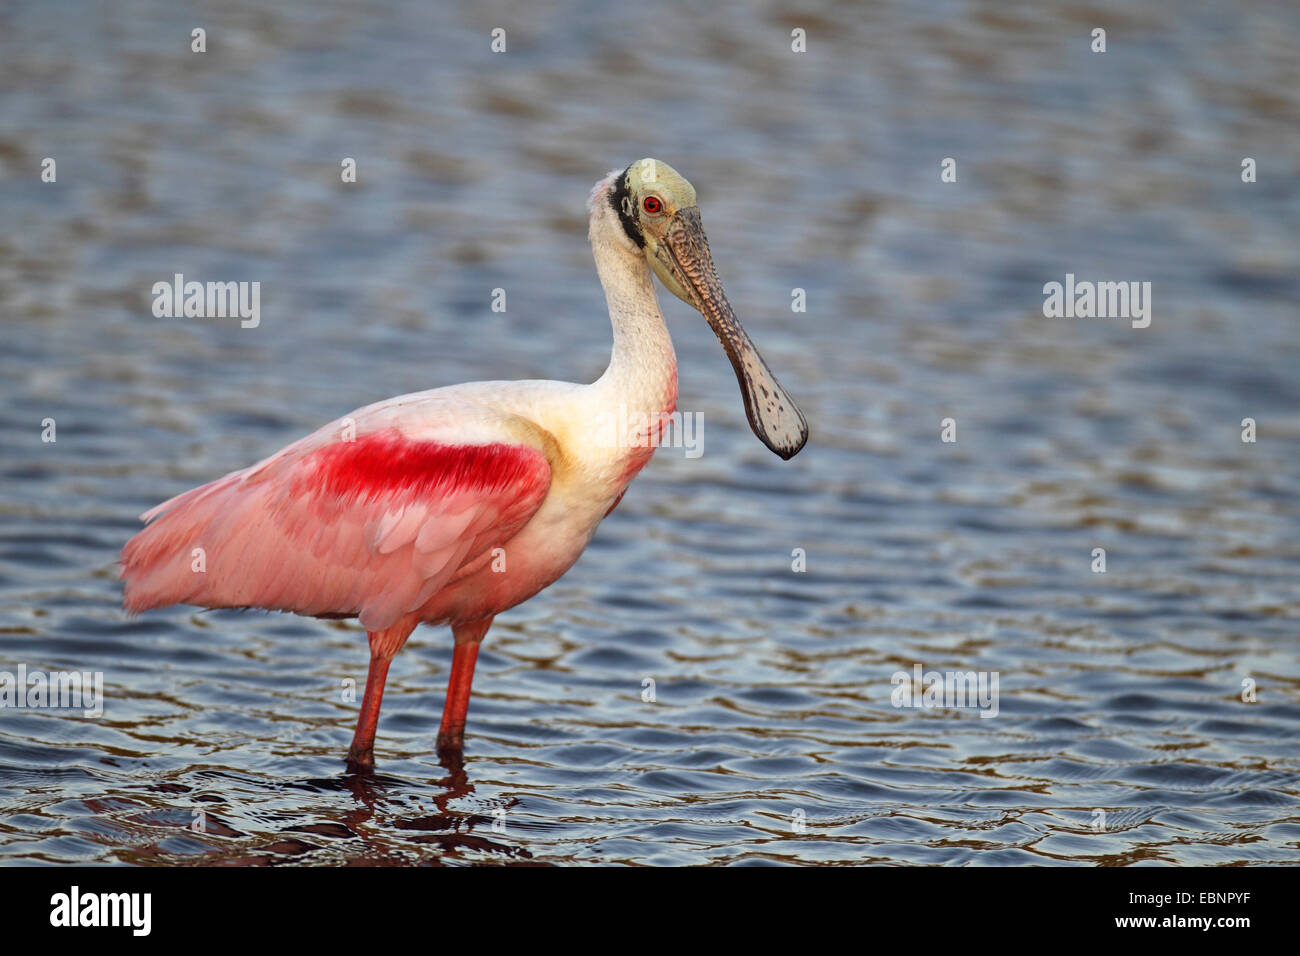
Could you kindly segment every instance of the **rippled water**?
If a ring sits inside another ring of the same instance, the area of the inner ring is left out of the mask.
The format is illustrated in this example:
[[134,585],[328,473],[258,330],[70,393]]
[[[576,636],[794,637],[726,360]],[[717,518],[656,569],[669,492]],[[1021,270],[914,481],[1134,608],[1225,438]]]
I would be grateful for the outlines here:
[[[0,11],[0,312],[7,323],[0,382],[0,667],[104,672],[105,715],[0,709],[0,861],[21,862],[1187,863],[1299,862],[1300,417],[1298,159],[1300,11],[1290,4],[1029,3],[823,4],[796,16],[776,4],[634,5],[621,12],[559,2],[541,14],[490,3],[469,11],[414,2],[184,5],[151,1],[87,6],[19,2]],[[584,197],[604,171],[648,154],[672,163],[696,184],[715,256],[737,311],[811,421],[813,443],[783,464],[749,434],[729,368],[699,316],[666,300],[681,365],[681,408],[705,415],[704,456],[662,449],[572,571],[549,591],[498,618],[480,657],[463,769],[440,767],[432,748],[451,654],[449,632],[422,627],[393,664],[370,781],[341,773],[358,705],[341,699],[342,681],[365,679],[366,637],[355,623],[175,608],[126,620],[113,565],[140,512],[172,494],[251,462],[352,408],[400,392],[480,378],[594,379],[608,357],[609,331],[585,236]],[[153,318],[149,287],[174,275],[262,282],[262,324]],[[1042,317],[1042,285],[1065,276],[1153,282],[1153,324]],[[998,673],[1000,713],[893,707],[891,675],[914,667]],[[341,157],[357,158],[360,183],[339,184]],[[207,27],[209,53],[189,53],[189,30]],[[1087,49],[1095,25],[1108,27],[1108,53]],[[939,183],[941,158],[957,158],[958,182]],[[43,157],[57,158],[57,184],[38,181]],[[1258,183],[1240,182],[1242,157],[1258,161]],[[792,29],[808,30],[808,53],[790,53]],[[952,416],[958,443],[939,442],[939,420]],[[507,30],[507,53],[488,51],[493,27]],[[807,313],[791,313],[792,288],[806,289]],[[1245,417],[1257,420],[1258,443],[1239,440]],[[507,290],[508,311],[491,312],[492,289]]]

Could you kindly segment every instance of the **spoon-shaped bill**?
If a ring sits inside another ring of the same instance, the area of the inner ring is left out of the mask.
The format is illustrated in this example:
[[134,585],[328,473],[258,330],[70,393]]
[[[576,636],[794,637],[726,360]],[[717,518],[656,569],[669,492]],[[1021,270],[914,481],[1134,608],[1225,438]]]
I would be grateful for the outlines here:
[[783,459],[789,459],[799,452],[807,441],[808,429],[804,416],[771,371],[736,317],[716,273],[697,206],[679,210],[667,227],[663,240],[653,246],[651,260],[654,270],[669,290],[701,312],[717,336],[736,374],[751,429],[764,444]]

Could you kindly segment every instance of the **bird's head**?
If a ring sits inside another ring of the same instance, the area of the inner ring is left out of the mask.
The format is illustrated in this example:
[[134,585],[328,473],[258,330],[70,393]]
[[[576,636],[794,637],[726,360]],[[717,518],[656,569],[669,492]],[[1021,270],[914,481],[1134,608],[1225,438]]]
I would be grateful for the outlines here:
[[774,376],[737,319],[717,275],[702,225],[694,186],[667,164],[649,158],[638,161],[606,180],[605,196],[621,224],[624,237],[642,252],[653,272],[670,292],[700,312],[714,330],[736,373],[751,429],[764,444],[783,459],[791,458],[807,443],[808,431],[804,416]]

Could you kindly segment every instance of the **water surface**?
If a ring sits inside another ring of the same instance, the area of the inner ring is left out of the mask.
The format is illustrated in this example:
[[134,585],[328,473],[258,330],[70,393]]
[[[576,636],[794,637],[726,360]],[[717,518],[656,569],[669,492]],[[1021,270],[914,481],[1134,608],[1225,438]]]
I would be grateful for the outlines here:
[[[421,2],[141,3],[14,3],[0,13],[0,309],[7,330],[0,365],[0,667],[103,672],[105,715],[0,709],[0,860],[7,863],[1249,864],[1299,862],[1300,417],[1300,247],[1295,243],[1300,12],[1293,4],[955,3],[783,6],[743,4],[446,8]],[[395,394],[480,378],[595,379],[608,357],[610,333],[586,238],[586,192],[607,170],[648,154],[670,162],[696,184],[715,258],[737,311],[812,424],[811,445],[784,464],[750,435],[727,363],[699,315],[663,296],[680,359],[681,409],[705,416],[703,456],[663,448],[566,578],[497,621],[480,656],[464,768],[441,767],[432,749],[450,660],[450,633],[422,627],[392,665],[371,781],[341,772],[357,709],[340,691],[366,674],[366,637],[356,624],[176,607],[127,620],[113,566],[140,513],[166,497],[256,460],[352,408]],[[149,288],[179,272],[190,278],[262,282],[262,324],[153,318]],[[1065,277],[1153,282],[1153,325],[1042,316],[1042,285]],[[891,675],[914,667],[998,673],[1000,713],[893,707]],[[1109,27],[1109,52],[1088,51],[1093,26]],[[358,159],[359,183],[339,183],[341,158]],[[208,53],[188,51],[193,26],[208,29]],[[43,157],[57,158],[57,184],[38,181]],[[941,158],[958,160],[958,182],[939,182]],[[1258,183],[1240,182],[1242,157],[1257,160]],[[808,53],[790,52],[792,29],[808,30]],[[507,53],[489,52],[492,28],[507,30]],[[946,417],[957,420],[957,443],[938,440]],[[1107,549],[1107,573],[1091,571],[1093,548]],[[792,289],[806,290],[807,313],[791,312]],[[1249,416],[1260,440],[1239,440]]]

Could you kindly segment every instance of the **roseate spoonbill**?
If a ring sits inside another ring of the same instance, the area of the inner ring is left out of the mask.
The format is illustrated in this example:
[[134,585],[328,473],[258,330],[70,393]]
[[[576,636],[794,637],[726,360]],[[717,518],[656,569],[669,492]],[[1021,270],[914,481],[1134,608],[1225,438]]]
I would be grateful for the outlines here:
[[[768,448],[788,460],[808,439],[805,418],[765,364],[733,313],[713,264],[692,185],[666,164],[647,159],[608,174],[590,193],[589,236],[612,322],[614,343],[609,367],[595,383],[582,385],[551,381],[483,382],[450,386],[389,399],[353,412],[256,464],[180,495],[141,515],[148,524],[123,549],[124,608],[130,613],[180,603],[209,607],[273,609],[317,617],[358,618],[370,638],[370,670],[347,765],[354,772],[373,769],[373,742],[389,664],[419,622],[452,626],[453,659],[438,741],[439,754],[460,753],[477,652],[494,616],[541,591],[567,571],[653,452],[666,416],[677,408],[676,358],[651,280],[652,270],[669,291],[701,312],[716,334],[737,375],[750,428]],[[617,415],[624,433],[611,436],[609,422],[620,407],[634,413]]]

